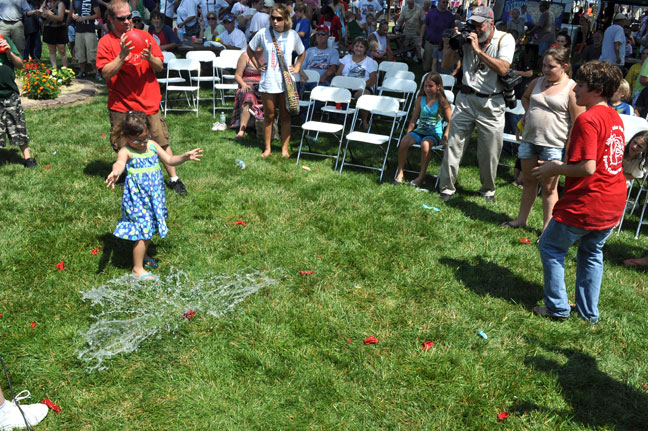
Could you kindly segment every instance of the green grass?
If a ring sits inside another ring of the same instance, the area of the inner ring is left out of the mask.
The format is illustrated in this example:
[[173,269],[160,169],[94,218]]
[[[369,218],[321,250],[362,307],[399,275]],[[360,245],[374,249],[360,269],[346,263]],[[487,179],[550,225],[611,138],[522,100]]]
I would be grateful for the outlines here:
[[[23,169],[17,148],[0,149],[0,264],[3,270],[0,288],[0,352],[7,363],[15,390],[29,389],[37,401],[47,397],[62,407],[62,414],[51,413],[37,430],[285,430],[401,430],[489,430],[497,427],[518,430],[640,430],[648,424],[648,385],[646,324],[647,294],[646,273],[621,266],[623,259],[647,254],[646,230],[637,242],[632,236],[638,220],[631,216],[620,236],[613,235],[606,246],[600,323],[592,326],[574,317],[561,324],[532,316],[531,307],[542,302],[542,268],[536,246],[520,244],[519,238],[537,239],[542,213],[537,203],[528,230],[501,229],[498,224],[516,214],[521,192],[510,184],[511,170],[499,170],[497,204],[487,206],[480,196],[474,146],[469,149],[459,173],[460,194],[446,205],[435,195],[390,185],[396,160],[393,149],[385,184],[379,184],[374,172],[349,169],[339,176],[330,159],[306,158],[308,172],[281,157],[277,142],[271,159],[260,159],[261,141],[252,138],[235,144],[232,132],[210,132],[212,118],[206,104],[197,120],[191,113],[167,117],[173,148],[177,153],[199,146],[206,151],[203,162],[183,164],[178,170],[191,193],[185,199],[168,192],[170,236],[153,240],[153,253],[160,261],[160,275],[178,267],[197,278],[211,274],[231,274],[247,268],[280,270],[280,283],[248,298],[221,319],[199,313],[176,332],[145,341],[136,352],[107,360],[108,369],[88,374],[75,354],[98,309],[81,300],[81,293],[131,271],[131,245],[111,237],[120,214],[121,189],[108,190],[102,184],[115,157],[106,137],[109,129],[105,95],[90,103],[72,107],[27,112],[27,123],[39,169]],[[567,258],[567,284],[573,285],[575,273],[574,251]],[[496,415],[505,410],[512,416],[498,425]],[[380,343],[366,346],[362,340],[373,334]],[[427,339],[436,345],[426,353],[419,346]],[[240,171],[234,159],[242,158],[249,167]],[[59,273],[54,266],[63,259],[68,269]],[[422,209],[422,203],[438,207],[440,212]],[[480,328],[488,334],[488,341],[476,336]],[[314,270],[314,275],[300,276],[299,270]],[[368,151],[355,154],[360,159],[370,158]],[[299,140],[293,131],[293,154]],[[438,161],[432,162],[429,172],[438,170]],[[225,223],[244,220],[245,227]],[[98,257],[89,252],[101,245]]]

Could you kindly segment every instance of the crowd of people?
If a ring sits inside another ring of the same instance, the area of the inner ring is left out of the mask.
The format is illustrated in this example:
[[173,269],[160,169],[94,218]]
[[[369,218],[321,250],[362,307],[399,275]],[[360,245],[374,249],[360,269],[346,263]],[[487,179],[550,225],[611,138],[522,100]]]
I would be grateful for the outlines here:
[[[122,215],[113,235],[133,242],[133,276],[148,281],[159,263],[146,253],[153,234],[167,235],[167,213],[161,160],[169,177],[169,187],[180,195],[188,193],[175,168],[186,161],[199,161],[203,152],[198,148],[175,156],[171,148],[168,129],[160,113],[161,90],[156,77],[163,69],[163,51],[173,51],[186,41],[201,40],[242,51],[234,74],[238,85],[231,125],[239,140],[256,124],[265,145],[260,156],[269,157],[278,122],[282,157],[290,157],[291,117],[298,113],[295,103],[299,92],[330,83],[334,76],[361,78],[367,85],[353,95],[355,99],[372,92],[379,80],[378,63],[395,59],[388,32],[400,32],[410,49],[401,53],[406,61],[421,64],[425,78],[413,103],[405,133],[400,143],[394,185],[404,184],[406,155],[415,144],[421,148],[421,170],[409,184],[421,188],[425,181],[431,146],[445,148],[438,179],[439,196],[444,203],[456,198],[460,164],[476,128],[476,151],[481,187],[479,191],[487,204],[495,201],[497,170],[507,127],[520,137],[518,156],[522,193],[518,217],[501,224],[506,229],[526,226],[539,189],[542,198],[543,222],[539,246],[544,273],[545,305],[534,309],[535,314],[561,320],[573,313],[592,323],[599,321],[598,300],[603,272],[603,245],[624,212],[628,181],[646,176],[648,131],[641,130],[626,141],[621,114],[645,117],[648,112],[648,9],[641,18],[616,12],[607,28],[595,28],[587,14],[579,11],[579,31],[575,40],[557,27],[549,2],[542,2],[536,22],[531,21],[526,10],[514,9],[499,21],[490,7],[474,4],[464,16],[448,8],[448,0],[420,6],[413,0],[406,0],[395,17],[378,0],[334,1],[324,4],[311,0],[290,4],[268,0],[161,0],[70,0],[4,0],[0,9],[0,133],[21,150],[26,168],[35,166],[14,73],[27,58],[40,59],[40,42],[48,44],[51,66],[69,65],[69,45],[80,75],[105,81],[108,91],[108,118],[116,161],[106,179],[107,186],[123,183]],[[568,302],[564,278],[564,258],[570,247],[578,241],[578,253],[575,306]],[[505,92],[513,91],[526,113],[507,117]],[[440,73],[456,76],[458,82],[452,104],[446,95]],[[0,422],[9,411],[14,425],[17,409],[0,395]],[[136,53],[127,32],[141,30],[145,48]],[[359,128],[368,129],[371,121],[367,112],[360,112]],[[648,265],[647,257],[625,261],[627,265]],[[318,73],[318,82],[309,84],[305,70]],[[41,407],[33,407],[33,424],[42,419]],[[559,177],[565,177],[564,192],[558,197]],[[296,86],[293,77],[301,76],[302,86]],[[523,77],[509,85],[510,75]],[[535,65],[536,53],[542,61]]]

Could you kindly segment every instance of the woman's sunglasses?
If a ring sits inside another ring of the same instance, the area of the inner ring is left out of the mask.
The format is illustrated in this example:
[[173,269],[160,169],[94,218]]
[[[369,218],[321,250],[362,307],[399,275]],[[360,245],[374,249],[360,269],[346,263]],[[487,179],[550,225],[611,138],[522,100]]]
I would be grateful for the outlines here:
[[283,17],[271,16],[271,20],[280,22],[284,21],[284,18]]

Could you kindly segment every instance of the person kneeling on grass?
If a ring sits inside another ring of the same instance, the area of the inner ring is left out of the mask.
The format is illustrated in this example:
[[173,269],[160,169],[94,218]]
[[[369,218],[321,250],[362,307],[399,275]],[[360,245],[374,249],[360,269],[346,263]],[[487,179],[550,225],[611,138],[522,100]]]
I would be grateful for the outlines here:
[[576,74],[574,90],[577,104],[587,110],[575,119],[565,161],[538,161],[539,165],[531,171],[538,180],[562,174],[566,177],[564,194],[554,206],[553,217],[540,238],[539,245],[544,275],[544,307],[536,307],[532,310],[535,314],[560,320],[568,317],[571,311],[564,279],[564,259],[570,247],[579,240],[575,295],[576,311],[581,318],[593,323],[599,320],[598,301],[603,273],[603,247],[608,237],[621,217],[625,207],[626,186],[622,165],[624,146],[624,125],[617,112],[606,103],[619,86],[623,75],[618,67],[602,61],[591,61],[581,66]]
[[27,428],[25,421],[32,427],[36,425],[44,419],[48,413],[48,407],[44,404],[38,403],[27,405],[20,405],[20,410],[15,401],[23,398],[19,392],[14,401],[5,400],[2,390],[0,388],[0,430],[9,430]]
[[441,76],[435,73],[428,73],[423,85],[423,93],[418,96],[414,105],[414,110],[405,136],[400,143],[398,157],[398,164],[394,184],[398,185],[402,184],[404,174],[403,170],[407,159],[408,150],[413,145],[418,143],[421,147],[421,169],[417,178],[411,181],[410,185],[418,187],[423,185],[430,157],[430,146],[441,145],[445,147],[448,139],[448,127],[443,131],[443,120],[449,123],[451,116],[451,109],[443,88]]
[[37,167],[37,161],[31,156],[29,148],[29,137],[27,133],[25,117],[24,111],[20,99],[20,93],[15,81],[15,68],[23,69],[23,61],[16,47],[10,38],[0,38],[0,146],[4,146],[5,136],[7,136],[11,144],[18,145],[24,159],[24,166],[28,168],[33,168]]
[[119,150],[116,161],[105,182],[107,187],[114,186],[125,168],[127,173],[122,201],[122,217],[114,232],[116,237],[135,242],[133,253],[133,276],[150,281],[153,277],[151,273],[144,268],[155,268],[158,264],[156,260],[147,255],[147,249],[153,235],[158,232],[162,239],[169,232],[165,221],[168,215],[164,182],[158,159],[170,166],[177,166],[189,160],[199,161],[203,151],[199,147],[180,155],[170,155],[154,141],[148,138],[150,129],[147,116],[143,111],[131,111],[125,115],[124,119],[115,129],[115,133],[126,141],[126,145]]

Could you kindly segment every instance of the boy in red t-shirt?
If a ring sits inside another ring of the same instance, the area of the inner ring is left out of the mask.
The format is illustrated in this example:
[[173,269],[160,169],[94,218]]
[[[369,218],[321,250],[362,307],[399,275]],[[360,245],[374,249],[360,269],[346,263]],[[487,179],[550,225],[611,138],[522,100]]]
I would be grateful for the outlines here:
[[576,118],[566,152],[566,162],[552,161],[541,162],[531,173],[539,179],[560,175],[566,176],[564,196],[555,204],[552,219],[540,238],[539,245],[544,275],[544,307],[533,308],[535,314],[561,320],[568,317],[571,311],[564,281],[564,258],[571,246],[578,240],[577,271],[575,291],[576,311],[581,318],[593,323],[599,320],[598,301],[603,272],[603,245],[624,212],[626,193],[626,185],[622,167],[622,163],[625,141],[623,123],[616,111],[607,105],[607,101],[618,88],[623,75],[618,67],[601,61],[592,61],[580,66],[575,78],[577,84],[574,88],[577,104],[586,107],[586,111]]

